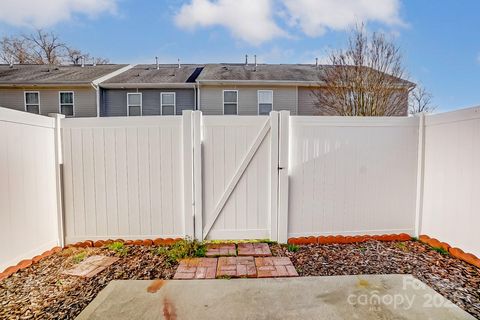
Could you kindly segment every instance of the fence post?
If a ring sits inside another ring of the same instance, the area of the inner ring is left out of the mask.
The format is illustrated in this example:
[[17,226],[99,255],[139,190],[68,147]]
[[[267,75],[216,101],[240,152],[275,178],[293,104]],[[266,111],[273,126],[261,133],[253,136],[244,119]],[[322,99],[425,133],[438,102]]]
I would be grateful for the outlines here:
[[65,240],[64,230],[63,201],[63,161],[62,146],[61,123],[61,119],[65,118],[64,114],[51,113],[47,115],[54,118],[55,118],[54,140],[55,150],[55,160],[56,182],[56,187],[57,217],[57,227],[59,246],[64,248]]
[[288,228],[289,194],[289,180],[288,176],[289,160],[289,125],[290,111],[280,111],[279,130],[279,141],[278,182],[278,242],[282,243],[286,243],[288,239]]
[[419,236],[421,232],[423,205],[424,181],[424,168],[425,146],[425,114],[420,112],[419,119],[418,141],[418,145],[417,160],[418,158],[417,167],[416,206],[415,217],[415,236]]
[[270,224],[270,239],[274,241],[278,241],[278,193],[279,163],[279,111],[270,111],[270,121],[271,129],[270,127],[271,141],[270,145],[271,161],[271,184],[270,188],[271,192],[271,201]]
[[203,218],[202,185],[202,146],[201,141],[202,137],[201,126],[202,111],[193,111],[193,165],[194,207],[194,227],[195,239],[202,241],[204,236],[203,233]]
[[192,238],[194,237],[194,207],[193,190],[194,186],[193,171],[193,130],[192,122],[193,124],[192,110],[184,110],[182,115],[183,147],[183,163],[184,205],[184,232],[185,236]]

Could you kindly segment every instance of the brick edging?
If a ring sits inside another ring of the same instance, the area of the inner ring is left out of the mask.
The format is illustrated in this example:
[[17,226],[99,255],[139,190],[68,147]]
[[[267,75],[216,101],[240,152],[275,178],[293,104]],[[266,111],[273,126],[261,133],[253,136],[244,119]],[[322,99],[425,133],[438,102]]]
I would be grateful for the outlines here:
[[338,236],[321,236],[316,237],[314,236],[306,237],[288,238],[288,244],[339,244],[358,243],[365,242],[370,240],[385,241],[407,241],[412,239],[412,237],[404,232],[400,234],[369,235],[347,236],[336,235]]
[[448,253],[454,257],[470,264],[480,269],[480,258],[478,258],[473,254],[469,253],[465,253],[462,249],[455,247],[451,247],[448,243],[442,242],[434,238],[432,238],[426,235],[420,235],[418,240],[434,248],[441,248],[448,252]]
[[63,248],[57,246],[41,254],[36,256],[31,259],[27,259],[20,261],[17,265],[8,267],[2,272],[0,274],[0,281],[7,278],[20,270],[30,267],[31,265],[39,262],[45,258],[50,256],[63,250],[63,249],[72,248],[103,247],[102,246],[110,244],[114,242],[121,242],[127,245],[141,245],[145,246],[158,245],[170,245],[182,239],[183,238],[158,238],[153,240],[149,239],[141,240],[126,240],[121,239],[111,240],[113,239],[105,240],[98,240],[96,241],[88,240],[67,245]]
[[57,246],[41,254],[36,256],[31,259],[25,259],[19,262],[17,265],[8,267],[1,273],[0,274],[0,281],[23,269],[30,267],[33,264],[37,263],[45,258],[50,256],[61,251],[62,249],[63,248]]
[[84,241],[66,245],[65,248],[74,247],[78,248],[97,247],[101,247],[105,245],[108,245],[114,242],[120,242],[126,245],[150,246],[153,245],[169,245],[173,244],[178,241],[182,240],[182,238],[155,238],[157,239],[132,240],[114,239],[116,240],[111,239],[105,240],[99,240],[95,241],[89,240]]

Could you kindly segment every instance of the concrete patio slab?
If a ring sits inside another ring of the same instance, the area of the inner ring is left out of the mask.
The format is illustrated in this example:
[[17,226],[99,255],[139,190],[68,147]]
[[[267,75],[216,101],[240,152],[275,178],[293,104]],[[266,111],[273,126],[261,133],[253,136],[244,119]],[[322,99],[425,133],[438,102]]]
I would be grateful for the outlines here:
[[151,281],[112,281],[76,319],[80,320],[89,319],[210,319],[349,319],[426,319],[438,320],[475,319],[470,315],[454,305],[423,283],[409,275],[363,275],[361,276],[346,276],[256,279],[170,281],[155,280]]

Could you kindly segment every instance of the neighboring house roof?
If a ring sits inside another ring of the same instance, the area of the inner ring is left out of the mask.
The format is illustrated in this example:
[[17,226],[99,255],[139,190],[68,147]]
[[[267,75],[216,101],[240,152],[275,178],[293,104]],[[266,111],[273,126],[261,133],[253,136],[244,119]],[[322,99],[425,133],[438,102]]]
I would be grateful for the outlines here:
[[137,65],[130,69],[101,83],[100,86],[105,88],[126,87],[136,87],[187,86],[193,86],[198,75],[201,73],[203,66],[199,65],[187,64],[177,65],[179,64],[161,64],[157,67],[154,63],[150,65]]
[[[335,68],[331,65],[295,64],[259,64],[256,66],[252,64],[207,64],[196,80],[202,82],[220,83],[237,82],[255,83],[258,82],[274,82],[290,84],[291,83],[307,83],[316,84],[321,83],[326,71],[329,68]],[[415,85],[405,80],[398,78],[399,84],[408,86]]]
[[110,64],[86,65],[82,67],[81,65],[62,65],[58,66],[46,65],[40,65],[18,64],[12,66],[4,64],[0,66],[0,85],[26,85],[30,84],[35,85],[81,85],[90,84],[94,81],[123,68],[128,65],[123,64]]

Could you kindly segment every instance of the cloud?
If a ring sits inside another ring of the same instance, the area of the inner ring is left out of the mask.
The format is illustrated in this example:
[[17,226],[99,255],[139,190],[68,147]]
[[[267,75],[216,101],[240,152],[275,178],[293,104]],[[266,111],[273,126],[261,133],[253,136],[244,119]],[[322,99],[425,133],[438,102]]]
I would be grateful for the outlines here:
[[251,44],[257,45],[277,37],[285,36],[287,34],[276,23],[273,17],[273,4],[272,0],[220,0],[216,1],[208,0],[192,0],[191,2],[182,6],[175,17],[175,22],[178,27],[192,30],[198,27],[222,26],[227,28],[235,37]]
[[58,0],[54,1],[50,0],[2,0],[0,14],[0,21],[15,26],[22,26],[35,27],[39,28],[52,26],[59,22],[69,20],[76,14],[81,14],[90,17],[94,17],[104,12],[113,13],[116,11],[116,0]]
[[339,31],[350,28],[357,23],[373,21],[389,25],[404,25],[399,16],[400,6],[399,0],[299,0],[282,0],[286,8],[286,13],[289,18],[289,25],[295,27],[299,27],[306,35],[314,37],[323,35],[329,29]]

